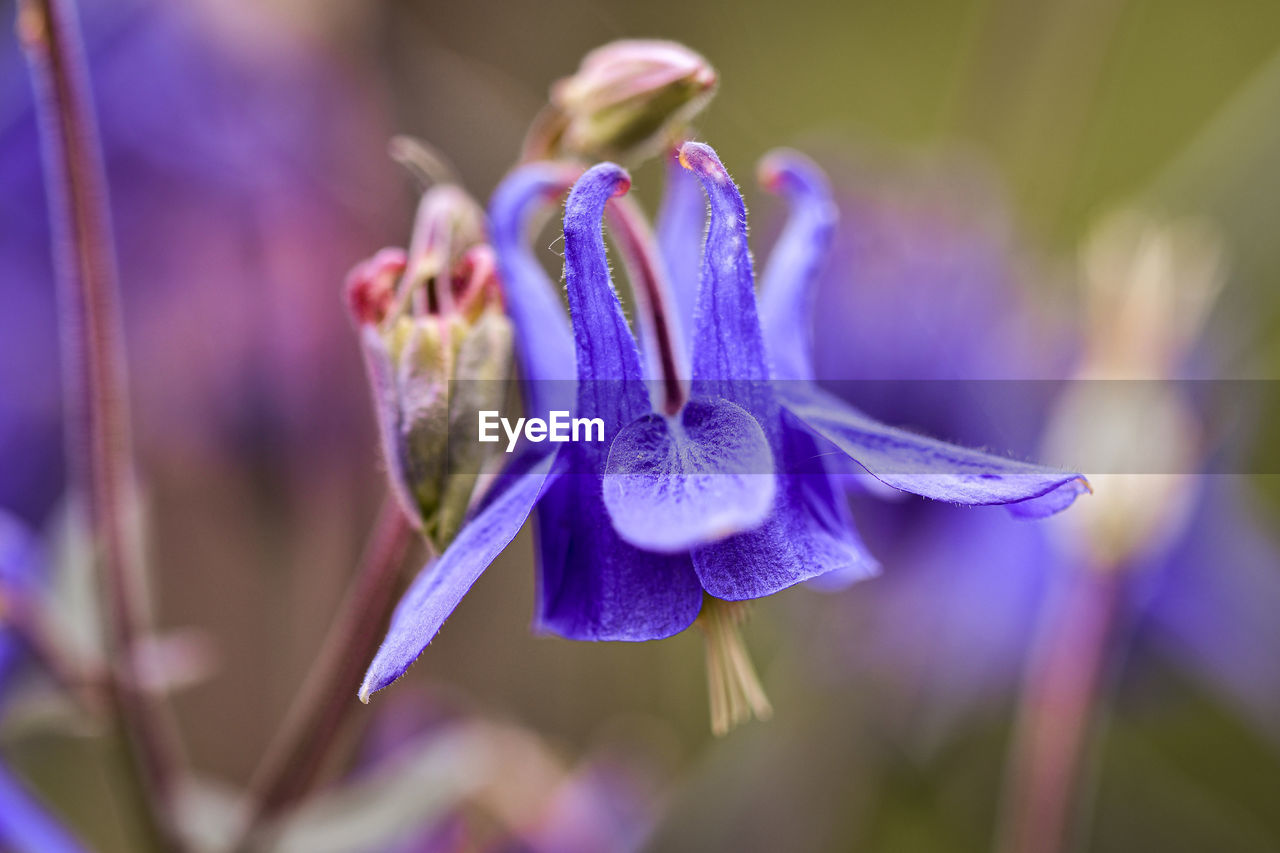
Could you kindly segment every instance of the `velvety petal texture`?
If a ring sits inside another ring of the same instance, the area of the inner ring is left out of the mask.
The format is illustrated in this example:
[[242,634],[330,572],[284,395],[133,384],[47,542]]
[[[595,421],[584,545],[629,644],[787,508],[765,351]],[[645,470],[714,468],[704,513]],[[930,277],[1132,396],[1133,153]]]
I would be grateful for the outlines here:
[[565,274],[577,353],[579,395],[577,415],[604,419],[604,442],[565,445],[566,473],[547,495],[542,508],[538,628],[576,639],[637,641],[670,636],[691,625],[701,607],[701,593],[688,554],[663,555],[637,549],[623,540],[611,522],[601,485],[609,447],[624,426],[653,414],[647,389],[642,381],[640,354],[611,281],[603,243],[602,218],[607,201],[629,188],[629,178],[619,166],[606,163],[589,170],[576,184],[565,209]]
[[707,214],[707,204],[701,187],[696,177],[682,166],[677,156],[671,156],[666,163],[666,187],[656,223],[656,231],[659,248],[667,266],[672,293],[682,328],[687,334],[692,328],[697,297]]
[[609,162],[593,167],[576,183],[567,203],[564,222],[565,272],[577,359],[579,415],[605,419],[605,438],[610,441],[621,427],[651,410],[638,348],[613,285],[604,248],[602,221],[605,204],[612,198],[628,191],[631,179],[622,168]]
[[517,168],[499,185],[492,198],[489,210],[490,227],[508,312],[516,329],[515,343],[526,386],[526,399],[532,412],[541,413],[556,408],[568,408],[564,396],[576,374],[574,343],[567,316],[557,290],[532,252],[528,238],[535,212],[551,203],[566,191],[576,177],[576,170],[561,164],[534,163]]
[[[567,473],[558,479],[541,504],[540,569],[536,628],[571,639],[633,641],[659,639],[675,635],[692,625],[701,608],[703,594],[688,553],[666,555],[638,549],[623,540],[608,519],[601,493],[601,478],[595,473]],[[584,471],[582,461],[568,463],[567,470]],[[566,445],[569,454],[579,446]]]
[[843,496],[833,490],[831,476],[805,463],[816,458],[812,441],[805,433],[789,430],[784,437],[783,465],[798,473],[779,474],[775,510],[759,528],[693,551],[694,563],[703,586],[711,595],[731,601],[764,597],[800,582],[832,575],[831,585],[839,587],[878,573],[878,562],[869,554],[853,526]]
[[712,148],[692,141],[681,148],[681,162],[699,178],[711,207],[694,323],[693,358],[693,397],[719,397],[738,403],[758,420],[768,437],[778,465],[778,494],[771,514],[760,527],[693,551],[694,564],[704,588],[715,597],[737,600],[766,596],[799,582],[833,571],[854,572],[874,570],[851,528],[831,530],[817,513],[820,507],[801,475],[812,448],[801,436],[787,436],[773,391],[758,317],[751,257],[747,241],[746,211],[740,193]]
[[367,672],[358,694],[362,701],[399,678],[420,655],[476,580],[518,533],[545,488],[556,457],[552,455],[514,466],[494,483],[486,503],[478,513],[464,525],[457,537],[438,559],[428,563],[418,575],[395,610],[388,633]]
[[770,191],[783,195],[791,207],[791,215],[765,267],[761,298],[761,320],[774,378],[782,380],[810,380],[814,379],[813,358],[813,330],[816,283],[830,249],[838,219],[838,211],[826,178],[813,162],[797,152],[781,149],[766,156],[759,168],[761,181]]
[[611,446],[603,484],[605,504],[620,536],[634,546],[674,554],[759,525],[772,510],[776,488],[771,450],[760,424],[742,408],[725,400],[695,400],[685,405],[678,417],[668,418],[654,413],[631,423],[618,434]]
[[1055,493],[1053,497],[1024,514],[1035,516],[1062,510],[1089,487],[1081,475],[964,448],[879,423],[834,398],[813,390],[788,400],[787,408],[816,434],[828,440],[882,482],[897,489],[941,501],[967,505],[1015,504]]
[[737,403],[761,420],[767,432],[777,429],[770,423],[778,408],[767,386],[770,376],[757,309],[752,260],[747,240],[746,210],[739,191],[714,151],[705,144],[690,142],[681,147],[680,160],[698,178],[710,204],[710,220],[705,241],[694,319],[692,343],[693,396],[719,396]]

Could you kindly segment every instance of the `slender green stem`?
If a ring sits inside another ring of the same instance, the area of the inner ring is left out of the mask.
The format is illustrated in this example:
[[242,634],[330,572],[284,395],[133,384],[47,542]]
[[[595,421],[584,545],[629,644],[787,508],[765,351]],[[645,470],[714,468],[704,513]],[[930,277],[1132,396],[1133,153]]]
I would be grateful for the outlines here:
[[318,779],[336,739],[351,711],[358,706],[357,693],[365,668],[376,650],[397,597],[400,569],[414,534],[397,501],[386,498],[354,577],[313,666],[250,784],[249,810],[245,830],[250,833],[258,823],[278,813],[302,797]]
[[68,461],[72,493],[87,507],[109,628],[107,640],[111,664],[106,692],[128,743],[126,764],[136,785],[137,802],[146,832],[159,850],[182,847],[171,819],[177,769],[175,741],[164,714],[143,691],[133,674],[136,640],[145,620],[141,556],[134,523],[135,497],[117,277],[107,202],[107,190],[74,7],[62,0],[20,0],[16,27],[29,59],[42,140],[53,231],[62,339]]
[[1047,615],[1040,642],[1024,683],[1016,731],[1006,779],[998,849],[1005,853],[1057,853],[1069,849],[1090,725],[1095,714],[1118,610],[1119,573],[1085,570],[1073,571]]

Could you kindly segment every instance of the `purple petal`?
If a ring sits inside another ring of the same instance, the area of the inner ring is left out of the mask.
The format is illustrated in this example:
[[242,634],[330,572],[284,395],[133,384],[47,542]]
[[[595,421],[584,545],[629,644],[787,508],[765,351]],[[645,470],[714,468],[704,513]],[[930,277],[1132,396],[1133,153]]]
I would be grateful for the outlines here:
[[829,253],[838,217],[838,212],[826,177],[812,161],[795,151],[779,150],[768,154],[760,166],[761,181],[772,191],[783,194],[791,206],[791,216],[770,257],[764,272],[760,310],[765,339],[775,378],[789,380],[813,380],[813,314],[818,276]]
[[38,851],[42,853],[80,853],[86,849],[41,806],[36,800],[4,767],[0,765],[0,849]]
[[515,342],[531,410],[538,413],[565,406],[554,398],[556,392],[572,386],[551,380],[572,380],[576,376],[574,345],[568,318],[556,288],[535,257],[528,243],[530,220],[537,210],[558,198],[573,181],[574,170],[561,164],[536,163],[518,167],[499,185],[490,202],[489,213],[492,237],[508,313],[515,327]]
[[1280,648],[1280,572],[1280,556],[1270,523],[1249,504],[1246,477],[1207,476],[1200,478],[1196,507],[1185,528],[1185,534],[1171,545],[1163,569],[1154,574],[1155,584],[1146,612],[1144,631],[1155,645],[1183,663],[1273,740],[1280,741],[1280,668],[1276,664],[1276,650]]
[[626,192],[631,182],[625,171],[613,163],[602,163],[587,171],[576,183],[567,202],[564,220],[565,273],[577,355],[579,415],[586,417],[603,417],[606,425],[605,441],[610,441],[618,429],[652,410],[644,383],[639,351],[611,280],[605,253],[602,229],[603,210],[610,198]]
[[830,572],[864,574],[874,571],[874,564],[849,525],[837,525],[831,504],[821,499],[827,480],[812,439],[804,432],[785,428],[772,388],[757,311],[745,209],[740,194],[712,148],[690,141],[681,148],[681,162],[698,176],[711,205],[696,312],[693,357],[693,392],[696,397],[719,397],[739,404],[756,418],[769,438],[778,466],[778,493],[773,514],[758,528],[694,551],[694,564],[705,590],[718,597],[735,600],[766,596],[794,584]]
[[[669,637],[686,629],[700,612],[703,594],[688,554],[666,555],[639,550],[623,541],[610,522],[601,494],[601,479],[597,473],[567,473],[557,479],[543,498],[539,515],[541,570],[539,578],[537,628],[571,639],[641,641]],[[569,444],[562,455],[582,455],[585,446]],[[567,466],[573,471],[585,470],[588,463],[580,459]]]
[[826,535],[841,542],[848,555],[848,560],[807,581],[807,585],[822,592],[834,592],[880,574],[881,564],[859,537],[849,505],[848,493],[839,476],[831,473],[829,464],[831,457],[820,452],[816,442],[789,412],[783,411],[784,424],[790,428],[789,440],[793,445],[804,445],[807,458],[815,460],[814,470],[790,474],[801,486],[804,505],[812,524],[816,524]]
[[703,587],[712,595],[729,600],[742,600],[767,596],[800,582],[831,574],[832,588],[877,574],[879,566],[857,536],[841,496],[835,493],[830,475],[824,470],[814,439],[800,429],[789,428],[784,431],[782,466],[778,475],[778,495],[773,512],[759,528],[693,551],[694,564]]
[[659,247],[667,266],[671,288],[682,330],[692,330],[693,325],[707,215],[707,204],[697,178],[681,166],[677,157],[668,157],[666,189],[657,218],[656,228]]
[[969,505],[1014,504],[1060,491],[1055,497],[1013,511],[1020,515],[1062,510],[1089,486],[1081,475],[971,450],[879,423],[826,394],[811,390],[785,401],[785,406],[813,432],[831,442],[879,480],[895,488],[937,500]]
[[734,183],[711,147],[688,141],[681,149],[681,162],[698,177],[710,203],[710,221],[706,239],[693,329],[692,362],[693,396],[719,396],[741,405],[760,420],[770,438],[775,438],[777,405],[767,385],[770,378],[757,311],[752,262],[747,240],[745,205]]
[[687,554],[670,556],[641,551],[623,541],[613,527],[603,501],[602,480],[606,449],[623,426],[652,413],[648,391],[641,380],[640,355],[609,277],[600,222],[606,202],[630,183],[624,170],[608,162],[590,169],[577,183],[566,206],[565,227],[566,276],[579,368],[578,415],[605,419],[605,443],[569,444],[560,455],[565,472],[543,497],[539,515],[540,557],[537,628],[577,640],[647,640],[670,636],[687,628],[701,608],[702,592]]
[[516,463],[493,484],[486,504],[462,529],[457,537],[438,559],[426,565],[411,585],[394,612],[388,633],[367,672],[359,694],[362,701],[398,679],[421,654],[480,575],[505,548],[519,531],[548,484],[556,454]]
[[673,554],[760,525],[773,506],[776,490],[772,452],[760,424],[742,408],[725,400],[694,400],[686,404],[676,420],[653,413],[629,424],[613,439],[603,484],[604,503],[620,537],[636,547]]
[[1091,492],[1090,486],[1083,477],[1077,477],[1041,496],[1009,504],[1005,507],[1016,518],[1034,520],[1051,516],[1069,507],[1080,495]]

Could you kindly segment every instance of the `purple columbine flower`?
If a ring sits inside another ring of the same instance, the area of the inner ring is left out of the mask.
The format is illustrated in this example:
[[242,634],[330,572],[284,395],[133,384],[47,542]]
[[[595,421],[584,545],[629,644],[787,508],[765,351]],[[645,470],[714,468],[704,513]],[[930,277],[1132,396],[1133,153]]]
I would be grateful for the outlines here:
[[[533,164],[515,171],[494,196],[492,229],[531,409],[539,412],[565,396],[557,380],[577,377],[574,415],[605,421],[604,442],[564,444],[530,454],[505,472],[448,550],[422,572],[405,596],[361,689],[362,698],[398,679],[423,650],[472,584],[540,504],[540,574],[536,626],[572,639],[641,641],[673,636],[703,615],[712,649],[711,668],[731,667],[723,688],[742,692],[727,703],[768,711],[735,637],[738,611],[725,604],[768,596],[800,582],[822,577],[864,578],[878,570],[852,525],[841,491],[820,460],[839,451],[890,487],[966,506],[1005,504],[1017,515],[1037,517],[1063,509],[1088,487],[1081,476],[969,450],[877,423],[811,384],[808,305],[815,275],[830,239],[836,213],[825,180],[814,166],[790,153],[767,160],[767,176],[789,199],[794,215],[766,273],[766,292],[758,309],[743,199],[715,152],[692,141],[681,147],[679,162],[699,182],[711,209],[706,230],[690,210],[677,211],[689,227],[664,231],[663,253],[687,263],[705,233],[696,296],[673,310],[661,284],[666,272],[661,257],[649,265],[649,290],[638,289],[640,342],[633,333],[611,281],[601,226],[607,205],[630,188],[627,172],[612,163],[599,164],[577,179],[564,218],[565,277],[572,325],[519,237],[531,208],[563,186],[563,166]],[[624,227],[620,242],[633,248],[649,235]],[[677,289],[690,286],[689,269],[672,269]],[[705,202],[677,183],[684,205]],[[690,330],[688,349],[681,347],[680,326]]]

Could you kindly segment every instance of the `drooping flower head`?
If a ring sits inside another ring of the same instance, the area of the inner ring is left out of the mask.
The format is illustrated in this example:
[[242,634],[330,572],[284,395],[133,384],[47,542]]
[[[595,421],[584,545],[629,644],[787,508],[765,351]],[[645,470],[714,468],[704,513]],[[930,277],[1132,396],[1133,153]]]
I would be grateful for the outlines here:
[[[824,179],[812,164],[784,152],[771,159],[765,173],[793,204],[793,221],[767,274],[768,291],[758,307],[744,202],[723,164],[709,146],[691,142],[680,147],[679,163],[699,184],[705,201],[678,185],[671,190],[710,210],[706,227],[686,210],[687,232],[667,235],[662,254],[642,240],[619,240],[636,265],[652,271],[640,284],[653,290],[635,302],[655,314],[631,330],[610,277],[601,224],[608,207],[632,238],[648,229],[626,227],[635,211],[615,200],[630,187],[627,173],[612,163],[597,164],[578,179],[566,205],[564,223],[565,276],[571,324],[566,324],[544,277],[515,239],[531,209],[564,183],[562,166],[536,163],[516,170],[496,193],[490,217],[531,408],[538,411],[568,372],[567,353],[572,352],[576,373],[575,415],[604,421],[603,442],[528,447],[528,455],[509,469],[440,560],[423,571],[397,610],[390,633],[366,677],[362,698],[399,677],[425,647],[466,591],[540,503],[538,628],[578,640],[649,640],[678,634],[702,614],[734,667],[712,690],[724,702],[717,729],[751,705],[757,687],[724,609],[818,577],[861,579],[877,569],[854,529],[837,482],[818,460],[842,452],[891,487],[958,504],[1007,504],[1015,514],[1036,517],[1062,509],[1087,487],[1080,476],[968,450],[877,423],[812,386],[805,305],[829,236],[834,209]],[[664,288],[690,280],[687,267],[670,273],[662,255],[685,259],[693,253],[676,244],[703,241],[692,316]],[[689,330],[685,352],[669,352],[684,338],[670,329],[673,316]]]

